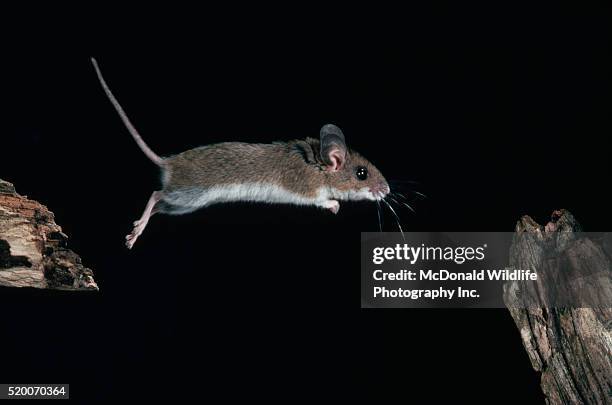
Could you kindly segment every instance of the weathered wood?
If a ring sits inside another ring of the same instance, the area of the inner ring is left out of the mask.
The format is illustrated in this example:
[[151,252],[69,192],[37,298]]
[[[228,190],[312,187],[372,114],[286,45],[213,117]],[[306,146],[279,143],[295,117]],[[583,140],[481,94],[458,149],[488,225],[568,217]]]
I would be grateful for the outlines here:
[[[527,215],[517,222],[515,239],[510,251],[510,268],[534,268],[538,273],[538,282],[509,282],[504,285],[504,300],[520,331],[524,346],[535,370],[541,372],[541,386],[548,404],[612,404],[612,309],[610,304],[612,295],[612,239],[609,234],[596,239],[576,236],[581,227],[569,212],[562,210],[553,212],[551,221],[545,226],[540,226]],[[583,304],[579,305],[556,306],[562,299]]]
[[12,184],[0,179],[0,286],[46,288],[68,290],[98,290],[92,271],[83,265],[79,256],[67,248],[67,237],[54,221],[54,215],[43,205],[18,194]]

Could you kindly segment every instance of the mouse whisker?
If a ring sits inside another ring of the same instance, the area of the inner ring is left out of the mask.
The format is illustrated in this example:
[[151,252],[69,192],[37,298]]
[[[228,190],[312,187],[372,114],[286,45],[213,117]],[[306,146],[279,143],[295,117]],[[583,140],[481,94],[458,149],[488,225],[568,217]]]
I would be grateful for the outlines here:
[[[399,206],[402,205],[409,209],[412,213],[416,214],[416,212],[408,203],[401,201],[396,200],[396,199],[390,196],[388,196],[389,198]],[[406,200],[407,202],[407,199]]]
[[416,212],[414,208],[412,207],[407,203],[402,202],[401,204],[402,204],[412,211],[415,215],[416,213]]
[[405,237],[401,226],[399,218],[397,214],[391,205],[384,199],[380,200],[383,201],[391,211],[395,218],[399,229],[403,239],[405,242]]
[[397,199],[395,199],[391,194],[393,193],[391,193],[387,195],[387,198],[390,199],[391,202],[396,204],[398,205],[400,204]]
[[[415,214],[417,214],[416,213],[415,209],[406,202],[402,201],[398,201],[394,199],[393,200],[399,205],[403,205],[409,209]],[[407,198],[399,193],[391,193],[394,195],[402,198],[406,201],[410,201]]]
[[[416,195],[422,198],[428,198],[426,195],[420,192],[413,190],[407,190],[405,191]],[[402,197],[404,200],[409,201],[407,197],[402,193],[399,192],[395,190],[394,189],[392,194],[393,194],[397,196]]]
[[379,227],[380,232],[383,232],[383,224],[381,215],[381,211],[380,202],[377,200],[376,199],[376,204],[378,217]]
[[408,198],[403,194],[399,192],[395,191],[393,191],[392,194],[403,199],[403,200],[408,201]]

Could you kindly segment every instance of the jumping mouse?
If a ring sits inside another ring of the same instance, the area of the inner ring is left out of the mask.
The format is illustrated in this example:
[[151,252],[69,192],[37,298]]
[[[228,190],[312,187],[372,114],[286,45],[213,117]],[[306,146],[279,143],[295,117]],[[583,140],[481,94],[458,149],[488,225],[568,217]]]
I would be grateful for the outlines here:
[[310,138],[265,144],[227,142],[198,147],[172,156],[161,157],[154,153],[143,140],[112,93],[104,80],[96,60],[92,58],[92,62],[103,89],[134,139],[145,155],[161,169],[162,190],[153,192],[140,219],[134,222],[134,229],[126,238],[126,246],[131,249],[154,213],[183,214],[217,203],[237,201],[247,201],[317,206],[337,213],[340,206],[338,200],[364,200],[381,201],[390,191],[389,185],[378,169],[366,159],[346,146],[344,134],[336,125],[328,124],[321,128],[319,139]]

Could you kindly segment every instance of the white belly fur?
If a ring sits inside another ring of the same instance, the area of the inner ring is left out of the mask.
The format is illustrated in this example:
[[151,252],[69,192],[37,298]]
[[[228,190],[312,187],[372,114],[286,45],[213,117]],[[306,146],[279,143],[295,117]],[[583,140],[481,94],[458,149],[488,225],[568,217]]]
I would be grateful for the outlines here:
[[217,203],[242,201],[249,202],[286,203],[300,205],[319,205],[330,199],[334,193],[330,191],[327,187],[320,188],[316,197],[310,198],[287,190],[275,184],[261,183],[252,183],[248,184],[237,184],[217,186],[204,190],[200,189],[184,190],[185,191],[166,193],[164,200],[171,204],[188,207],[203,207]]

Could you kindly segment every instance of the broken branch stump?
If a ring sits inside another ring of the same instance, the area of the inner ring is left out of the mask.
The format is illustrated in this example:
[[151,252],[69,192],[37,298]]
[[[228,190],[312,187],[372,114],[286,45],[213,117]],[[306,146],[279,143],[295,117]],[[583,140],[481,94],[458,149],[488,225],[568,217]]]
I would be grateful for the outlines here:
[[99,290],[94,280],[92,270],[84,267],[79,256],[67,247],[67,236],[54,221],[54,215],[43,205],[18,194],[12,184],[0,179],[0,286],[13,287],[26,287],[68,290]]
[[[514,281],[504,284],[504,300],[521,334],[523,343],[534,369],[541,373],[541,386],[548,404],[612,404],[612,307],[612,234],[604,234],[599,238],[580,236],[581,227],[573,216],[566,210],[554,211],[551,221],[543,227],[526,215],[517,223],[515,236],[510,252],[510,268],[534,268],[538,274],[537,283]],[[575,305],[555,305],[564,301]]]

